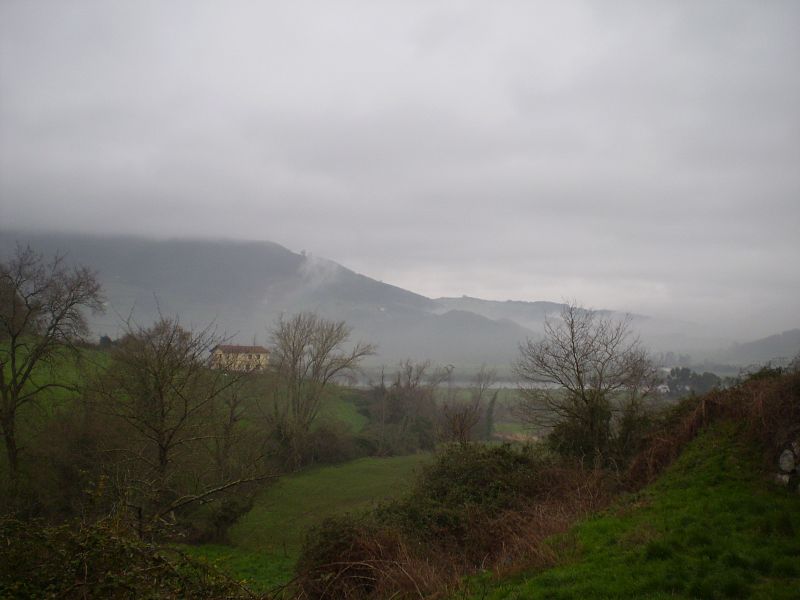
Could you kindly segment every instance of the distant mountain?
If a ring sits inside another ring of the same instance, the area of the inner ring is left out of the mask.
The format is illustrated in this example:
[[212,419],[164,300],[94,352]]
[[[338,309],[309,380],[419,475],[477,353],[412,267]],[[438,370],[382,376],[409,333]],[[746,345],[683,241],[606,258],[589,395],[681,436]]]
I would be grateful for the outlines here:
[[[0,231],[0,257],[11,256],[18,241],[48,256],[61,252],[71,261],[97,269],[109,301],[107,314],[91,317],[94,331],[115,336],[122,332],[121,321],[131,315],[140,324],[151,324],[160,314],[179,317],[186,326],[201,327],[213,321],[220,332],[227,332],[235,343],[268,343],[269,330],[280,315],[312,310],[328,318],[343,319],[354,329],[353,338],[377,344],[380,351],[371,364],[391,364],[408,357],[464,366],[507,365],[517,356],[519,342],[540,336],[547,315],[557,316],[563,305],[555,302],[493,301],[469,297],[433,299],[366,277],[324,258],[294,252],[276,243],[202,240],[160,240],[138,237],[55,234]],[[731,340],[712,336],[703,325],[632,315],[632,325],[653,351],[689,352],[695,358],[703,356],[743,365],[797,353],[797,330],[731,348]],[[608,310],[600,310],[604,315],[623,316]]]
[[547,316],[557,316],[564,304],[544,301],[529,302],[508,300],[504,301],[495,301],[463,296],[458,298],[444,297],[435,299],[440,311],[452,310],[468,311],[495,320],[505,320],[512,321],[524,327],[538,331]]
[[135,237],[112,237],[12,232],[0,232],[0,256],[6,257],[13,253],[16,243],[28,244],[43,255],[66,254],[69,260],[97,269],[109,301],[107,314],[91,317],[94,330],[114,336],[121,332],[120,320],[131,315],[138,323],[152,323],[160,313],[166,316],[179,315],[184,324],[201,327],[212,321],[239,342],[268,341],[268,330],[279,316],[311,309],[329,318],[344,319],[354,328],[354,337],[378,344],[380,354],[372,362],[392,363],[407,357],[464,365],[476,365],[486,362],[507,363],[516,354],[518,343],[533,333],[515,323],[501,322],[467,311],[449,310],[430,298],[360,275],[332,261],[293,252],[275,243],[196,240],[158,240]]
[[792,329],[781,333],[745,343],[735,345],[722,354],[722,359],[733,364],[747,365],[754,364],[763,364],[770,362],[778,365],[787,363],[792,359],[800,354],[800,329]]
[[[629,318],[633,329],[653,352],[679,351],[705,357],[713,350],[730,344],[730,340],[713,335],[700,324],[674,320],[658,319],[642,315],[604,309],[594,310],[598,315],[618,319]],[[456,298],[451,297],[437,298],[436,302],[440,311],[453,310],[468,311],[493,320],[512,322],[538,334],[542,331],[546,317],[557,318],[564,304],[544,301],[520,301],[514,300],[496,301],[463,296]]]

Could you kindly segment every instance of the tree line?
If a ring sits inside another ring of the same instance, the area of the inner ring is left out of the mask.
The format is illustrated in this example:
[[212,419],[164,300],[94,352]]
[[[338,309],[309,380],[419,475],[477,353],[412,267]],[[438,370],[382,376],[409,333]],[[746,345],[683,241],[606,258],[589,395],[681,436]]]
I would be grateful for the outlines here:
[[[123,334],[98,346],[88,343],[87,313],[103,311],[105,299],[96,274],[84,267],[69,266],[61,256],[48,260],[28,248],[19,247],[13,259],[0,265],[0,424],[5,445],[4,508],[13,512],[62,518],[122,514],[141,536],[178,526],[192,530],[202,521],[200,536],[217,533],[249,507],[250,492],[260,483],[313,462],[344,460],[361,455],[391,455],[433,449],[441,441],[465,442],[490,436],[496,396],[489,393],[495,374],[483,368],[463,399],[450,384],[453,369],[408,360],[367,390],[345,392],[342,386],[356,374],[362,360],[376,351],[372,344],[351,343],[348,325],[307,312],[280,318],[272,328],[270,368],[265,372],[212,369],[207,362],[212,349],[226,340],[212,326],[194,330],[184,327],[177,317],[161,317],[155,324],[141,325],[131,317],[121,323]],[[321,418],[323,407],[336,395],[350,393],[369,424],[357,435]]]

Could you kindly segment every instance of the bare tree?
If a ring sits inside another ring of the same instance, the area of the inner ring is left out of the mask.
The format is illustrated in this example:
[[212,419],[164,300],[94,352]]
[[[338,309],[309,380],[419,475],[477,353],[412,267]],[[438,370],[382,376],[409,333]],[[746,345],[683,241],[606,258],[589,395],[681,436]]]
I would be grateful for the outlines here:
[[497,396],[497,390],[492,393],[491,389],[496,380],[496,374],[494,370],[488,369],[483,365],[468,390],[468,398],[448,397],[441,406],[443,432],[445,439],[464,444],[475,438],[475,429],[483,419],[488,418],[487,411],[489,406],[493,407]]
[[[183,329],[177,319],[164,318],[147,328],[127,322],[127,332],[112,350],[110,364],[98,387],[104,410],[126,422],[136,434],[121,452],[128,457],[127,486],[131,504],[138,512],[140,518],[157,518],[179,507],[242,483],[262,478],[256,471],[232,479],[226,470],[212,472],[206,469],[174,468],[177,462],[184,466],[197,463],[197,452],[219,436],[214,403],[235,387],[246,374],[209,369],[206,364],[209,351],[222,340],[209,328],[196,332]],[[235,395],[225,401],[228,422],[222,425],[229,435],[239,418],[239,398]]]
[[274,364],[278,377],[278,384],[268,416],[279,430],[279,434],[288,446],[290,465],[298,467],[302,444],[312,425],[318,416],[330,384],[339,378],[353,374],[363,358],[374,353],[374,347],[369,344],[357,343],[349,349],[345,349],[351,331],[344,321],[331,321],[305,311],[288,319],[280,318],[272,334]]
[[371,409],[377,445],[376,452],[380,455],[395,453],[406,453],[421,449],[434,449],[437,437],[436,429],[439,412],[437,408],[437,396],[441,395],[441,385],[450,380],[453,366],[433,367],[430,361],[416,363],[409,359],[400,363],[388,387],[383,371],[380,383],[371,389],[372,402]]
[[611,414],[618,407],[630,407],[652,392],[656,383],[656,370],[638,339],[631,331],[629,318],[619,321],[597,314],[572,302],[564,305],[559,319],[548,318],[545,322],[543,339],[537,342],[528,340],[520,346],[520,355],[513,368],[520,381],[520,390],[523,398],[517,412],[524,421],[538,426],[566,428],[582,449],[596,460],[601,460],[611,433]]
[[[250,377],[242,377],[239,381],[224,390],[212,404],[210,418],[213,434],[207,442],[207,448],[216,465],[220,480],[228,480],[241,473],[243,469],[257,461],[257,457],[262,451],[257,432],[254,428],[247,428],[248,413],[252,408],[252,400],[256,398],[260,390],[253,389],[255,381]],[[259,373],[254,373],[253,377],[260,378],[265,376]]]
[[101,287],[94,272],[85,267],[68,267],[60,254],[48,262],[29,247],[18,246],[14,257],[8,263],[0,263],[0,401],[0,423],[5,443],[10,477],[16,481],[19,471],[19,448],[16,429],[18,412],[22,406],[35,401],[46,389],[70,387],[66,382],[55,382],[44,373],[60,358],[89,332],[84,310],[99,312],[104,308]]

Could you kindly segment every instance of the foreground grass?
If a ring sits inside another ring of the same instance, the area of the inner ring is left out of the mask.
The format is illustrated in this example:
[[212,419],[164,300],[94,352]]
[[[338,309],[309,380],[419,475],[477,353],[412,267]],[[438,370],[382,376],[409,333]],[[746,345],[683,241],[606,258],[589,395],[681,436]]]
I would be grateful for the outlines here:
[[724,425],[696,439],[657,483],[617,504],[614,508],[576,527],[572,532],[551,541],[562,557],[561,566],[496,585],[477,577],[471,584],[472,599],[515,600],[534,598],[800,598],[800,496],[770,484],[759,470],[759,459],[752,449],[743,446],[734,426]]
[[214,564],[237,579],[246,580],[254,590],[264,591],[291,580],[294,565],[309,527],[330,516],[367,509],[381,501],[398,496],[409,489],[415,471],[426,458],[426,454],[389,458],[366,458],[339,465],[315,468],[285,477],[259,495],[252,510],[228,531],[232,545],[205,545],[183,548],[188,554]]
[[244,582],[247,587],[256,593],[264,593],[288,582],[292,577],[296,558],[272,553],[238,548],[233,546],[217,544],[205,544],[196,546],[179,546],[181,550],[191,557],[213,566],[234,579]]

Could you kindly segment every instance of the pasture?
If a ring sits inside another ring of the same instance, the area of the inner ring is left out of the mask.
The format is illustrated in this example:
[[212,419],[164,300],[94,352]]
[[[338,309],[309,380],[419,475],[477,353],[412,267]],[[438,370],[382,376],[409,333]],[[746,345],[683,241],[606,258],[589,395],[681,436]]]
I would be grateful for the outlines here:
[[192,556],[206,560],[236,578],[246,580],[255,590],[264,591],[288,581],[292,576],[293,567],[302,546],[307,529],[330,516],[369,509],[382,501],[402,495],[409,487],[415,472],[426,460],[427,454],[384,458],[362,458],[345,464],[313,468],[282,478],[259,494],[251,511],[242,517],[229,531],[230,545],[211,545],[187,546],[183,549]]

